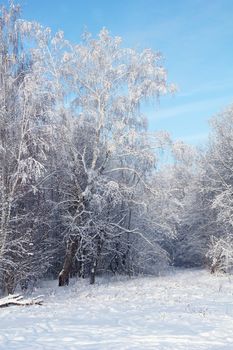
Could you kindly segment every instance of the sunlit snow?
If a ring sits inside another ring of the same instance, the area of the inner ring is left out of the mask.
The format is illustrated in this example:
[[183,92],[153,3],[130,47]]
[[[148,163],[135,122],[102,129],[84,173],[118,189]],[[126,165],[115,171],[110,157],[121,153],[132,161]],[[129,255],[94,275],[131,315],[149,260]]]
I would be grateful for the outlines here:
[[140,277],[136,278],[116,277],[109,279],[98,278],[96,285],[90,286],[87,280],[72,280],[69,287],[60,288],[56,286],[56,282],[43,282],[43,286],[34,291],[34,295],[44,294],[44,306],[12,307],[0,310],[0,350],[21,349],[54,349],[58,350],[85,349],[115,349],[198,350],[231,350],[233,345],[233,279],[226,275],[210,275],[207,271],[197,270],[178,270],[166,276],[156,277]]

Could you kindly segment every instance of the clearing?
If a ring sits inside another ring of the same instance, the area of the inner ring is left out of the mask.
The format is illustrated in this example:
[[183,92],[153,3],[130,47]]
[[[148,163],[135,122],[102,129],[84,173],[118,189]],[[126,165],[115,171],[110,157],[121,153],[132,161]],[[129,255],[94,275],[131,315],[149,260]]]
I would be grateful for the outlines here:
[[95,285],[90,286],[87,280],[72,280],[70,286],[61,288],[56,286],[57,281],[43,282],[42,286],[33,292],[33,296],[44,294],[44,306],[13,306],[0,310],[0,350],[18,349],[29,350],[44,349],[69,350],[92,349],[105,350],[133,349],[178,350],[233,350],[233,277],[225,275],[211,275],[205,270],[174,270],[165,276],[157,277],[139,277],[135,278],[117,277],[107,279],[98,278]]

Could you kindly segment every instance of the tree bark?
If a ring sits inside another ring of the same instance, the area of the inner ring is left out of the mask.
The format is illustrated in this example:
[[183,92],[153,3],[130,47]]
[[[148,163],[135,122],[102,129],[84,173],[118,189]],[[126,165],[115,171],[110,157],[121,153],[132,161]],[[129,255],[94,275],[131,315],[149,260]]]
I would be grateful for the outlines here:
[[78,239],[76,239],[76,240],[69,243],[67,247],[66,252],[65,258],[62,270],[61,271],[59,274],[59,279],[58,277],[59,282],[59,286],[64,286],[69,284],[69,278],[72,267],[73,260],[77,251],[78,247]]
[[103,245],[103,242],[99,236],[97,244],[97,250],[96,255],[94,259],[91,267],[90,276],[90,284],[94,284],[95,282],[96,273],[98,265],[98,264],[100,257]]
[[39,300],[36,298],[31,299],[27,300],[22,300],[23,298],[24,297],[18,294],[17,294],[15,295],[11,295],[7,297],[3,298],[0,299],[0,308],[7,307],[13,305],[21,306],[38,305],[42,305],[42,300]]
[[14,271],[13,271],[10,269],[7,270],[9,271],[4,271],[3,278],[4,283],[3,284],[4,294],[6,295],[13,294],[15,290],[16,285],[15,284],[15,278]]

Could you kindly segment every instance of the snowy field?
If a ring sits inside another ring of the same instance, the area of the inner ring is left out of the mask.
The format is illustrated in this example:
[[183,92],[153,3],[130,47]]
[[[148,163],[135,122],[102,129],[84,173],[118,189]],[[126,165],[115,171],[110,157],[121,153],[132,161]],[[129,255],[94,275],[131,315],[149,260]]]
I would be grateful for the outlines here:
[[0,310],[0,350],[21,349],[54,349],[59,350],[78,349],[135,349],[176,350],[233,349],[233,278],[225,275],[212,276],[207,271],[185,270],[163,277],[144,277],[129,279],[120,277],[109,280],[98,279],[96,285],[90,286],[86,280],[72,280],[70,287],[58,288],[54,282],[50,282],[35,291],[34,295],[44,294],[44,306],[13,306]]

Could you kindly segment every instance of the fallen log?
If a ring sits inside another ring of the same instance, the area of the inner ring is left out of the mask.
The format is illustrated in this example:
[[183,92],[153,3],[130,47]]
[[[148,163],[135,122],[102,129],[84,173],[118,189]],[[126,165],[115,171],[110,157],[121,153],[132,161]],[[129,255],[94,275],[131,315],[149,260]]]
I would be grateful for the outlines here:
[[23,300],[24,296],[23,296],[19,294],[15,294],[13,295],[9,295],[0,299],[0,308],[6,307],[14,305],[21,306],[40,305],[42,305],[43,301],[38,297],[30,299]]

